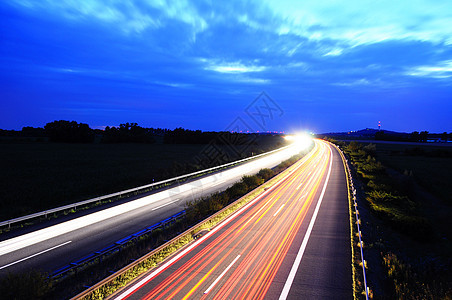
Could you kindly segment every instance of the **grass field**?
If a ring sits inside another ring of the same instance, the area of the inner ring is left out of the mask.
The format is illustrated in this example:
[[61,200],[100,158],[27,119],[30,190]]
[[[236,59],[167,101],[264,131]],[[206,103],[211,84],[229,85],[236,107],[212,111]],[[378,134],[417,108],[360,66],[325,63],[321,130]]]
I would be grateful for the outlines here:
[[[0,220],[4,220],[47,209],[142,185],[192,171],[196,167],[194,157],[200,154],[207,145],[155,144],[75,144],[53,143],[1,143],[0,148]],[[235,146],[239,153],[246,155],[277,147],[277,143],[269,144],[267,139],[265,143],[250,147],[245,152],[239,146]]]
[[400,172],[414,177],[417,182],[426,189],[442,200],[447,203],[452,204],[452,194],[449,189],[452,181],[452,146],[442,146],[429,144],[421,145],[382,143],[376,145],[376,156],[383,164]]
[[370,267],[367,271],[368,281],[376,299],[452,299],[452,276],[450,271],[452,267],[452,228],[449,223],[452,212],[452,203],[449,191],[452,173],[452,147],[427,144],[416,145],[405,143],[379,143],[361,142],[361,145],[343,144],[345,151],[350,155],[352,163],[360,179],[358,197],[361,201],[360,215],[365,223],[362,228],[365,242],[369,245],[365,248],[365,255]]

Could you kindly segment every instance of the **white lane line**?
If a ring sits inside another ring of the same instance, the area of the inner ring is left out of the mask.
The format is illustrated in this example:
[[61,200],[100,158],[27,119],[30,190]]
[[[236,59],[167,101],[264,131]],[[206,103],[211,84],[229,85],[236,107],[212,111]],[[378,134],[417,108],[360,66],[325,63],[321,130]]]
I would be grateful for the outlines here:
[[281,294],[278,300],[286,300],[288,295],[296,274],[305,250],[307,244],[312,230],[319,210],[322,201],[324,196],[325,192],[329,179],[331,171],[333,157],[332,153],[331,148],[329,148],[330,154],[330,161],[328,173],[321,193],[314,212],[310,222],[305,236],[296,258],[290,272],[283,289]]
[[283,204],[282,205],[273,216],[275,217],[285,205],[285,203]]
[[[299,190],[300,187],[305,184],[304,180],[301,184],[300,182],[300,185],[297,186],[296,190]],[[308,176],[311,175],[312,172],[310,172],[306,175]]]
[[35,254],[24,258],[17,261],[11,263],[7,265],[0,267],[0,270],[16,264],[34,257],[47,252],[55,249],[68,244],[72,242],[73,241],[69,241],[64,243],[53,247]]
[[156,207],[151,210],[153,211],[169,205],[174,203],[182,199],[176,199],[176,200],[168,202],[162,205]]
[[219,276],[209,287],[204,293],[205,294],[207,294],[221,279],[234,264],[240,257],[240,255],[238,255],[231,263]]

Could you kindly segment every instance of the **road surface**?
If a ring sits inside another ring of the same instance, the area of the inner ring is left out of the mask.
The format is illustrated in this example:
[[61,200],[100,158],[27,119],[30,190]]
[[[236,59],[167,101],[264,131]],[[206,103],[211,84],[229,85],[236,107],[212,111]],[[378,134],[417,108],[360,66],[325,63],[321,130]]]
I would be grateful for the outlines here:
[[[87,255],[95,252],[121,239],[167,218],[184,209],[184,205],[187,201],[225,189],[240,179],[243,175],[256,173],[262,168],[272,168],[298,151],[294,147],[256,159],[233,168],[158,192],[140,198],[71,220],[4,240],[0,242],[0,278],[10,272],[19,272],[36,269],[48,272],[52,272]],[[1,239],[8,235],[0,235]]]
[[296,168],[275,185],[207,234],[158,267],[132,283],[113,297],[117,299],[352,299],[352,278],[348,203],[344,167],[337,150],[322,141],[316,141],[316,149],[296,164]]

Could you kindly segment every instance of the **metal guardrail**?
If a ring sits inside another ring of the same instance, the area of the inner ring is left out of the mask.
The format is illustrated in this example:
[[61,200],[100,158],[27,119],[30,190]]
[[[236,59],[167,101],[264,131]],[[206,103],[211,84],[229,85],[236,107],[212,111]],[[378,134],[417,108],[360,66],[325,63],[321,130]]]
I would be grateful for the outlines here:
[[95,260],[100,257],[114,253],[116,251],[118,251],[128,243],[146,234],[150,233],[156,229],[163,228],[168,225],[180,218],[185,216],[185,210],[182,211],[139,231],[126,237],[95,252],[89,254],[54,271],[49,277],[56,278],[62,276],[72,271],[82,267]]
[[58,212],[71,209],[75,209],[78,207],[93,203],[111,198],[120,196],[132,193],[151,188],[152,187],[161,185],[198,175],[227,167],[250,160],[254,159],[274,153],[291,147],[291,145],[257,155],[218,166],[179,176],[168,179],[154,183],[130,189],[106,195],[97,197],[79,202],[55,208],[20,217],[0,222],[0,227],[7,226],[9,229],[12,224],[39,217],[43,216],[47,217],[47,215]]
[[350,187],[352,191],[353,197],[353,205],[355,210],[355,214],[358,234],[359,238],[359,243],[361,259],[363,274],[363,279],[365,292],[366,300],[369,300],[369,289],[367,285],[366,272],[366,262],[364,258],[363,248],[362,233],[361,235],[360,225],[361,221],[359,218],[359,212],[357,206],[358,206],[357,202],[356,193],[357,193],[353,183],[353,180],[349,163],[342,151],[339,147],[333,144],[340,153],[341,156],[344,162],[347,169],[348,176],[350,183]]

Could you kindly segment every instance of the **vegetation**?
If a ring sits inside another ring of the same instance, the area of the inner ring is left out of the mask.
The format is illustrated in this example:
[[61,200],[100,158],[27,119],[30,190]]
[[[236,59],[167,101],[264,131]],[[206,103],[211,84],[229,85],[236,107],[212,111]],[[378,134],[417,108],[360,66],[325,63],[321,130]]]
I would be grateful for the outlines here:
[[50,139],[50,141],[55,142],[80,143],[89,143],[94,141],[94,132],[89,128],[88,124],[78,123],[74,121],[68,121],[61,120],[45,124],[44,130],[46,134]]
[[25,273],[17,274],[9,274],[1,281],[0,288],[0,298],[5,299],[17,300],[28,299],[43,299],[45,295],[51,291],[53,283],[53,281],[48,279],[46,274],[34,270]]
[[383,256],[383,261],[389,278],[393,283],[393,293],[397,299],[452,299],[452,293],[450,285],[447,285],[447,280],[441,279],[440,275],[447,278],[449,271],[447,270],[440,270],[439,273],[437,268],[429,268],[417,271],[410,265],[402,262],[395,254],[390,252]]
[[[368,276],[368,284],[375,290],[373,294],[375,298],[420,299],[451,299],[452,294],[450,269],[452,265],[450,255],[452,248],[450,240],[450,228],[445,220],[441,221],[440,215],[450,216],[451,208],[446,197],[442,203],[423,192],[417,184],[421,182],[414,177],[413,173],[420,173],[417,169],[418,164],[415,160],[399,162],[399,156],[410,156],[413,152],[427,154],[420,150],[401,149],[402,145],[384,144],[360,144],[355,142],[345,143],[335,141],[347,155],[360,184],[355,184],[358,189],[358,198],[367,200],[360,210],[360,215],[366,223],[362,226],[365,242],[365,256],[370,265]],[[448,182],[441,187],[446,191],[451,179],[446,167],[450,161],[443,160],[443,171],[429,172],[429,168],[425,165],[425,174],[418,178],[429,177],[433,181]],[[432,148],[428,151],[424,149],[431,160],[449,157],[442,151],[436,151]],[[399,166],[400,173],[386,166]],[[443,174],[448,179],[438,178],[439,174]],[[397,153],[394,148],[398,147]]]
[[420,215],[419,206],[405,195],[399,187],[398,183],[388,176],[384,167],[374,156],[376,151],[376,147],[373,143],[364,147],[356,142],[352,142],[343,148],[345,153],[351,158],[352,164],[355,168],[358,175],[365,186],[365,198],[373,212],[386,221],[395,229],[409,235],[413,238],[426,241],[431,237],[431,227],[427,220]]
[[101,142],[108,143],[154,143],[155,141],[154,135],[159,131],[152,128],[145,128],[141,127],[136,123],[125,123],[127,124],[122,124],[118,127],[111,127],[107,126],[102,134]]
[[[452,167],[452,147],[448,146],[441,146],[433,144],[423,145],[379,144],[377,146],[376,156],[382,163],[404,175],[405,181],[405,186],[410,186],[414,183],[420,185],[428,191],[440,199],[445,203],[452,204],[452,196],[447,187],[448,187],[452,179],[451,171]],[[408,188],[406,192],[410,197],[417,197],[411,192],[413,188]]]

